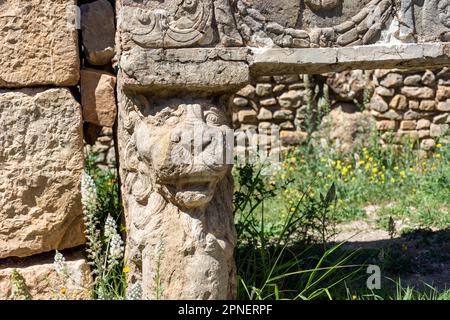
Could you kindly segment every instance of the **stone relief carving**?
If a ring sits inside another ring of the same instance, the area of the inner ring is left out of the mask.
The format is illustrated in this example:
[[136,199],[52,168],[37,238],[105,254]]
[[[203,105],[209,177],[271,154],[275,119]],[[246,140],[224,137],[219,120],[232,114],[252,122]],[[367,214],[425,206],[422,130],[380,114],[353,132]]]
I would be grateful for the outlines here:
[[213,46],[235,47],[244,45],[258,47],[314,48],[323,47],[339,47],[374,44],[381,40],[382,31],[386,31],[392,23],[396,23],[395,37],[403,42],[446,41],[450,26],[450,0],[363,0],[356,2],[352,0],[225,0],[177,0],[151,1],[124,0],[127,4],[124,20],[132,41],[144,48],[171,48]]
[[230,175],[231,165],[226,164],[224,155],[227,148],[225,137],[230,128],[228,109],[225,103],[214,103],[207,99],[170,99],[153,102],[144,94],[129,94],[121,92],[119,145],[125,151],[121,152],[121,175],[123,182],[122,191],[126,210],[127,238],[126,260],[130,267],[129,288],[136,282],[142,283],[143,299],[154,299],[158,289],[163,299],[229,299],[235,295],[235,270],[234,259],[235,235],[232,208],[232,179]]
[[224,46],[242,46],[242,40],[237,30],[230,6],[229,0],[174,0],[152,1],[132,1],[123,9],[125,30],[129,32],[132,40],[137,44],[146,48],[174,48],[198,46],[210,46],[219,43]]

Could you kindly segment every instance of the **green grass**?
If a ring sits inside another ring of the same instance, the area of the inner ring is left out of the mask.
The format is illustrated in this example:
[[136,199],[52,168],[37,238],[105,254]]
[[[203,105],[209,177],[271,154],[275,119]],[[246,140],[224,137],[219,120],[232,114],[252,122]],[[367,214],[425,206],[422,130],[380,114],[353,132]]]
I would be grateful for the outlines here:
[[[301,147],[287,155],[277,169],[266,175],[261,174],[261,166],[234,166],[235,186],[234,202],[238,243],[236,250],[236,257],[238,276],[238,298],[246,300],[289,299],[348,299],[352,300],[367,299],[449,299],[450,291],[439,291],[431,287],[421,290],[403,286],[399,280],[393,282],[383,278],[383,289],[372,292],[365,287],[367,264],[381,265],[383,274],[399,275],[406,272],[413,272],[417,266],[412,255],[399,244],[393,243],[382,249],[344,249],[344,245],[329,242],[335,233],[335,226],[342,222],[367,219],[366,206],[373,204],[380,206],[375,213],[378,226],[389,231],[390,220],[408,222],[408,227],[401,232],[404,237],[417,236],[418,231],[432,227],[447,230],[450,226],[449,210],[450,206],[450,148],[441,146],[427,159],[420,158],[408,143],[402,150],[384,150],[374,142],[371,147],[363,148],[350,155],[341,154],[331,149],[307,146]],[[122,209],[120,204],[118,180],[115,172],[94,168],[94,154],[87,157],[87,170],[94,179],[100,201],[98,214],[101,222],[110,214],[120,222]],[[125,299],[125,264],[119,264],[107,277],[102,290],[106,290],[106,296],[112,299]],[[438,245],[449,239],[441,239],[434,233],[424,232],[417,245]],[[445,261],[448,257],[435,255],[429,259]]]

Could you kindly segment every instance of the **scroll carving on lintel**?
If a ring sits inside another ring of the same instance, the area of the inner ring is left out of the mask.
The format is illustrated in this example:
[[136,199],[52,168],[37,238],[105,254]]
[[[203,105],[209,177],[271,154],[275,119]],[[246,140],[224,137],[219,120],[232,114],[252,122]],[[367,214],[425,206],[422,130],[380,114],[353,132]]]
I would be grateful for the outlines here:
[[447,41],[450,30],[450,0],[281,0],[179,0],[175,1],[137,0],[123,0],[123,30],[128,33],[129,39],[139,46],[146,48],[228,47],[248,46],[253,47],[276,47],[299,48],[338,47],[387,43]]

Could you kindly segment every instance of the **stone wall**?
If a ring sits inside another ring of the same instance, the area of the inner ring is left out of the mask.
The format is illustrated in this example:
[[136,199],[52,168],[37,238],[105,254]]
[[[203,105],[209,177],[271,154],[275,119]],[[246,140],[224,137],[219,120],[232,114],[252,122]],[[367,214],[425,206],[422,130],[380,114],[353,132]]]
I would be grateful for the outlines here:
[[[364,142],[372,129],[376,128],[381,135],[381,144],[399,144],[405,142],[405,138],[417,143],[417,147],[427,151],[432,150],[438,141],[448,134],[450,119],[450,72],[448,68],[418,71],[385,70],[365,71],[358,70],[318,75],[293,75],[281,77],[260,77],[252,84],[237,92],[232,100],[234,125],[238,133],[245,130],[254,131],[259,138],[273,128],[279,131],[283,147],[299,145],[306,140],[309,130],[313,137],[324,137],[324,132],[312,132],[321,128],[332,140],[338,141],[345,151],[350,151],[356,142]],[[313,124],[317,120],[323,123],[318,127]]]
[[450,121],[450,72],[448,68],[433,70],[428,70],[419,72],[392,70],[377,70],[374,74],[373,80],[376,87],[375,92],[370,102],[371,113],[377,121],[377,129],[382,132],[383,143],[397,143],[405,137],[420,143],[420,148],[427,151],[434,149],[438,139],[448,134]]
[[[106,0],[86,1],[78,8],[76,0],[29,1],[7,0],[0,2],[0,96],[0,299],[30,298],[35,299],[87,299],[91,297],[91,274],[82,250],[85,240],[83,214],[81,199],[81,178],[84,168],[83,140],[95,142],[95,135],[102,131],[110,134],[116,115],[115,90],[115,78],[111,64],[114,53],[115,19],[112,3]],[[59,274],[53,265],[54,250],[63,250],[70,275],[70,281]],[[30,297],[17,296],[17,285],[26,286]],[[81,16],[81,31],[77,25]]]

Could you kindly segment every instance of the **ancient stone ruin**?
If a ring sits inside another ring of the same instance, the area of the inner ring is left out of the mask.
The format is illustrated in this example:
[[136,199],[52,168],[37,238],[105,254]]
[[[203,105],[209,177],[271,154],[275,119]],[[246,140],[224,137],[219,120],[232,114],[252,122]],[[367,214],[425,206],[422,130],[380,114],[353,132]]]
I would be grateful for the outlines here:
[[[285,146],[299,144],[304,136],[301,111],[316,80],[307,75],[357,69],[378,69],[370,79],[375,84],[369,108],[378,129],[392,134],[418,136],[425,151],[433,147],[434,139],[448,129],[449,96],[448,69],[441,69],[450,63],[450,0],[258,0],[148,0],[86,1],[78,8],[76,0],[4,0],[0,5],[0,298],[11,298],[10,269],[20,270],[27,283],[39,283],[36,277],[52,278],[46,252],[75,248],[71,262],[78,275],[77,288],[87,288],[92,280],[86,275],[86,263],[79,253],[84,242],[80,183],[83,171],[83,139],[93,144],[102,130],[110,133],[116,123],[119,170],[126,225],[126,261],[129,266],[128,285],[141,283],[144,299],[155,299],[155,274],[159,275],[163,288],[162,299],[229,299],[235,297],[236,275],[233,255],[236,242],[233,219],[231,179],[233,126],[251,125],[260,130],[277,125]],[[40,298],[52,298],[51,293],[39,292]],[[412,73],[413,68],[431,70]],[[76,291],[74,297],[87,298]],[[257,96],[256,108],[250,106]]]

